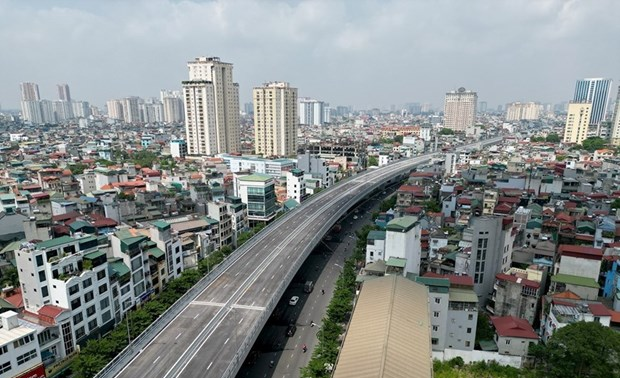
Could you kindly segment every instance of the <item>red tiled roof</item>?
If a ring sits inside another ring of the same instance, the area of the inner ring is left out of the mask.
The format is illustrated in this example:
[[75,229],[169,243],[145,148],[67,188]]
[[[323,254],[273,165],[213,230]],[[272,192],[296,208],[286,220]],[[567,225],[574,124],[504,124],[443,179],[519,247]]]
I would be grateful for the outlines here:
[[52,305],[46,305],[42,307],[38,310],[39,315],[47,317],[54,319],[64,311],[65,311],[65,309]]
[[517,283],[523,286],[526,286],[531,287],[537,289],[540,287],[540,282],[530,280],[521,278],[514,275],[510,275],[501,273],[497,274],[496,275],[496,279],[501,280],[508,281]]
[[471,205],[472,201],[472,199],[468,197],[461,197],[457,199],[457,204],[462,205]]
[[417,172],[412,172],[409,177],[427,178],[431,178],[435,176],[435,173],[431,172],[423,172],[415,171]]
[[511,206],[505,203],[502,203],[500,204],[494,208],[494,212],[496,213],[500,213],[507,214],[511,212],[512,208]]
[[573,217],[565,213],[561,213],[556,216],[556,220],[564,222],[571,223],[574,221]]
[[538,335],[534,331],[531,325],[525,319],[517,318],[510,316],[504,317],[491,317],[491,320],[495,328],[498,335],[504,337],[512,337],[534,339],[538,339]]
[[57,222],[61,222],[66,221],[77,218],[78,217],[82,215],[79,212],[75,211],[71,211],[71,212],[63,214],[56,215],[52,217],[52,220]]
[[517,204],[520,202],[520,198],[514,197],[508,197],[504,196],[498,198],[498,203],[503,203]]
[[474,287],[473,277],[469,276],[461,276],[453,274],[440,274],[433,272],[426,272],[422,277],[441,278],[445,278],[449,280],[451,285],[464,286],[469,286]]
[[24,307],[23,297],[21,293],[22,292],[20,292],[5,298],[4,299],[15,307],[19,309]]
[[612,315],[609,309],[606,307],[601,303],[591,303],[587,305],[589,308],[591,313],[595,316],[610,316]]
[[101,218],[103,219],[98,219],[93,222],[92,221],[93,226],[97,228],[106,227],[114,227],[118,225],[118,223],[114,220],[110,218]]
[[620,323],[620,311],[610,311],[611,315],[611,322],[614,323]]
[[401,185],[403,186],[399,187],[397,191],[400,192],[408,192],[413,193],[417,192],[424,191],[424,188],[422,186],[412,185]]
[[580,258],[600,261],[602,258],[603,252],[601,248],[588,247],[584,246],[572,245],[563,244],[559,246],[559,252],[561,256],[568,256]]
[[555,302],[555,298],[573,299],[577,300],[581,299],[581,297],[569,290],[566,290],[566,291],[559,293],[553,294],[552,297],[554,298],[554,302]]

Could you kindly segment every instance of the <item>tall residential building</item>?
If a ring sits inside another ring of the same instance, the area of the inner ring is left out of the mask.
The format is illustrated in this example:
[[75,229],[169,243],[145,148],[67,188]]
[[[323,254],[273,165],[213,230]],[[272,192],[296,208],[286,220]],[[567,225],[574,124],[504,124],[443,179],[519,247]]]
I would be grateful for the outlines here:
[[468,128],[473,127],[474,123],[477,105],[477,92],[469,91],[462,87],[457,90],[446,93],[444,111],[444,127],[459,132],[463,132]]
[[568,107],[568,112],[565,125],[563,143],[573,143],[580,144],[587,138],[593,104],[591,103],[570,103]]
[[127,97],[121,100],[121,102],[123,109],[123,118],[126,123],[134,123],[141,122],[140,112],[139,107],[139,97]]
[[534,120],[536,120],[540,118],[542,107],[539,103],[531,102],[523,103],[519,102],[515,102],[507,105],[506,116],[506,121]]
[[329,109],[329,105],[321,101],[315,99],[307,98],[299,98],[299,123],[305,125],[321,125],[325,123],[329,122],[329,118],[330,112],[326,109]]
[[58,93],[58,99],[62,101],[64,101],[71,102],[71,98],[69,86],[68,84],[59,84],[57,85]]
[[120,100],[110,100],[106,102],[107,108],[107,110],[108,118],[117,120],[121,120],[124,118],[123,115],[123,108],[122,101]]
[[34,124],[39,124],[44,123],[43,116],[42,105],[40,101],[30,100],[21,101],[22,112],[22,116],[24,121],[28,121]]
[[183,99],[180,91],[162,90],[160,93],[160,98],[163,105],[163,115],[165,123],[179,123],[183,121],[183,115],[184,111],[183,106]]
[[298,124],[297,109],[297,89],[290,87],[289,83],[281,82],[265,83],[262,87],[253,88],[255,152],[264,156],[288,156],[296,154],[297,144],[297,128]]
[[613,117],[611,128],[612,129],[611,136],[611,141],[613,145],[620,145],[620,85],[618,89],[618,94],[616,100]]
[[182,81],[185,106],[185,115],[186,137],[188,141],[188,154],[193,155],[212,155],[220,153],[227,153],[238,152],[240,147],[239,92],[238,83],[233,83],[232,64],[223,62],[217,57],[200,57],[188,62],[189,74],[189,81]]
[[38,101],[40,100],[39,89],[37,84],[36,83],[28,82],[24,82],[20,84],[21,92],[21,100],[24,101]]
[[583,103],[587,102],[592,104],[591,113],[589,123],[591,125],[597,125],[605,119],[606,114],[608,107],[612,84],[612,80],[605,78],[586,78],[576,82],[575,92],[573,100],[575,102]]

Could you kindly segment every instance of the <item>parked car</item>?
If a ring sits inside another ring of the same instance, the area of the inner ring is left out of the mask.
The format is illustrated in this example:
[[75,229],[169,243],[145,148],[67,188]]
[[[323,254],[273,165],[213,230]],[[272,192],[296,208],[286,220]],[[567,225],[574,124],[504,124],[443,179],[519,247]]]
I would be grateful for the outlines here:
[[299,299],[299,297],[297,296],[292,296],[290,300],[289,301],[289,305],[294,306],[298,303]]

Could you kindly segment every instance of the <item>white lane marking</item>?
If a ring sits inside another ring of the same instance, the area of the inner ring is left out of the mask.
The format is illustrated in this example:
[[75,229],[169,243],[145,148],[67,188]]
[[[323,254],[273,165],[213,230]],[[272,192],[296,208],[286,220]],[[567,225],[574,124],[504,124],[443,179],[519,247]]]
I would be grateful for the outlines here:
[[241,318],[238,323],[239,324],[241,324],[244,319],[245,318]]
[[235,277],[239,275],[241,272],[240,271],[236,273],[235,276]]
[[271,280],[273,280],[275,276],[275,274],[271,276]]
[[287,259],[290,259],[291,256],[289,255],[288,254]]
[[183,333],[179,333],[176,337],[175,340],[177,340],[182,334]]
[[212,361],[208,366],[207,369],[208,370],[209,370],[213,363]]
[[230,338],[227,338],[224,343],[224,345],[226,345]]
[[157,362],[160,358],[162,356],[158,356],[153,362],[153,364],[157,363]]
[[261,291],[262,292],[264,292],[266,288],[264,286]]
[[197,317],[201,314],[196,314],[196,317],[195,315],[193,319],[197,319]]

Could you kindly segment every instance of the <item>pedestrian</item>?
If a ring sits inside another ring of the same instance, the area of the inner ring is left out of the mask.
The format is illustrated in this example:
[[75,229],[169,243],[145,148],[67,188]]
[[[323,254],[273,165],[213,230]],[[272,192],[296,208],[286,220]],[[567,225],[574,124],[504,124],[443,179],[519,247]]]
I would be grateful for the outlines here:
[[321,289],[322,296],[323,295],[325,294],[325,290],[323,289]]

